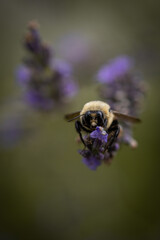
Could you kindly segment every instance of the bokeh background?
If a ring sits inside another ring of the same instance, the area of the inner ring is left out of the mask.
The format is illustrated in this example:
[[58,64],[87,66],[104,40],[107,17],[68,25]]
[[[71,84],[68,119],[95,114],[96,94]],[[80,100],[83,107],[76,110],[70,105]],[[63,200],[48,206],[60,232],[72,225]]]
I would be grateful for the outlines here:
[[[108,0],[104,1],[52,1],[0,0],[0,30],[1,34],[0,55],[0,113],[4,123],[16,121],[17,126],[22,126],[21,133],[15,138],[12,134],[2,142],[0,150],[0,239],[8,240],[43,239],[78,239],[82,240],[143,239],[159,240],[160,236],[160,202],[159,183],[160,179],[159,172],[160,168],[159,153],[159,130],[160,112],[159,107],[160,43],[160,33],[159,29],[160,21],[160,2],[155,0],[115,1]],[[100,166],[97,171],[91,171],[81,162],[81,158],[77,151],[79,147],[75,142],[76,133],[73,124],[66,123],[63,118],[64,113],[80,110],[85,102],[98,98],[94,77],[99,67],[110,59],[122,54],[126,54],[135,57],[137,70],[142,72],[144,78],[149,85],[148,95],[145,100],[142,124],[134,127],[134,135],[140,145],[135,151],[124,145],[109,167],[104,165]],[[89,50],[88,60],[75,64],[75,78],[79,80],[80,90],[78,96],[68,105],[49,114],[45,114],[29,109],[20,102],[21,90],[15,79],[14,71],[24,55],[22,40],[28,22],[33,19],[39,20],[41,35],[54,47],[57,57],[64,58],[60,45],[67,36],[74,35],[79,36],[87,42]]]

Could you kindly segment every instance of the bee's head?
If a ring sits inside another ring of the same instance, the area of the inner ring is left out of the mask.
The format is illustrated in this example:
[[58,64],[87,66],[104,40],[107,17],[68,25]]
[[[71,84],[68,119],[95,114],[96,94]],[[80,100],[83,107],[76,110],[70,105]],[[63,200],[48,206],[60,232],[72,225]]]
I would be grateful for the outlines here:
[[85,113],[82,118],[82,123],[83,125],[91,130],[93,130],[98,126],[102,126],[103,128],[106,124],[106,120],[104,119],[104,115],[102,111],[97,111],[98,110],[94,111],[89,111],[85,112]]

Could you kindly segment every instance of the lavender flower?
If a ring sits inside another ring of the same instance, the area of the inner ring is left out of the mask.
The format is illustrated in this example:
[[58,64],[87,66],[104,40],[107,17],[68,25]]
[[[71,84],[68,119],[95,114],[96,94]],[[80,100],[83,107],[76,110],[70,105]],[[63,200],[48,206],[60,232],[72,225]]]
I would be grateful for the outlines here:
[[31,22],[28,27],[28,31],[25,37],[24,44],[29,56],[25,57],[23,64],[18,67],[16,71],[16,77],[18,82],[23,86],[25,94],[25,100],[28,104],[37,109],[46,110],[51,110],[63,103],[67,102],[77,93],[78,89],[77,85],[74,80],[72,66],[64,61],[55,59],[51,47],[43,43],[40,37],[37,24],[33,22]]
[[104,83],[110,83],[121,77],[125,75],[129,72],[132,67],[133,63],[132,59],[126,56],[121,56],[111,61],[106,65],[103,66],[99,71],[97,75],[97,78],[99,82]]
[[[111,108],[117,111],[127,114],[138,117],[141,111],[141,106],[146,90],[146,86],[140,75],[135,74],[133,67],[134,67],[133,61],[130,57],[126,56],[121,56],[114,59],[104,66],[99,70],[97,75],[97,79],[101,84],[99,87],[99,93],[103,100],[109,104]],[[132,136],[132,125],[126,122],[122,122],[122,127],[123,133],[119,141],[123,143],[129,144],[131,147],[135,148],[138,144],[136,140]]]
[[39,109],[52,110],[54,106],[54,100],[50,98],[46,98],[40,91],[34,90],[31,89],[31,90],[26,93],[25,98],[29,105],[35,108]]
[[108,135],[105,130],[101,127],[96,127],[96,130],[95,130],[90,134],[89,135],[84,137],[85,142],[88,149],[80,150],[79,152],[83,157],[82,162],[88,166],[91,170],[96,170],[97,167],[101,165],[101,164],[104,159]]
[[22,86],[26,85],[26,87],[29,82],[31,77],[31,72],[29,68],[23,65],[22,65],[18,67],[16,71],[16,76],[18,81]]

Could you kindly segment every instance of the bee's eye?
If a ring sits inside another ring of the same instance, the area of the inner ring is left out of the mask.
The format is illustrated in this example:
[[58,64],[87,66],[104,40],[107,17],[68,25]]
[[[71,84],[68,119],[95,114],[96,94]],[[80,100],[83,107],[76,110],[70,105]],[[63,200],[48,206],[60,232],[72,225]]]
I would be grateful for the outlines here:
[[84,116],[83,119],[83,124],[88,126],[90,123],[91,116],[91,112],[89,111],[87,111]]
[[100,111],[98,111],[97,114],[97,118],[99,119],[103,119],[103,113]]
[[91,115],[90,111],[87,111],[85,114],[85,120],[87,121],[88,120],[89,122]]
[[104,120],[103,119],[104,117],[102,112],[100,111],[98,111],[97,114],[97,118],[98,124],[99,126],[103,125]]

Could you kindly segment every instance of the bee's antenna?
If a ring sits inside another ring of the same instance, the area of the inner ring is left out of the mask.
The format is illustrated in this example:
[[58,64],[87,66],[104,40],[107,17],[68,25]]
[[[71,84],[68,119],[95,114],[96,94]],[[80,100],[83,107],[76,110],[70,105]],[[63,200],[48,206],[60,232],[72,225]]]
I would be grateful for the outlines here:
[[67,121],[70,122],[86,114],[82,114],[80,115],[79,115]]

